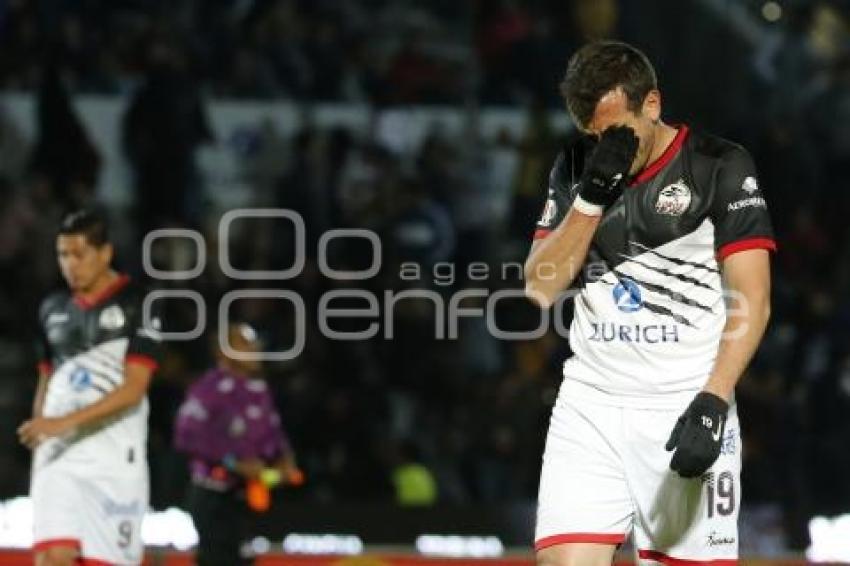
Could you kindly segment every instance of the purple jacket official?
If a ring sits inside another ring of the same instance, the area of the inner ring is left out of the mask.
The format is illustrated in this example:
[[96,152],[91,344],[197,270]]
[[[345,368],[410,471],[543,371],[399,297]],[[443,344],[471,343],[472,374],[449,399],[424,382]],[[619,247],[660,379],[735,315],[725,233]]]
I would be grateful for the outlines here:
[[223,491],[241,485],[241,479],[224,468],[223,463],[226,458],[244,459],[259,458],[270,465],[290,453],[291,446],[281,427],[281,420],[265,381],[241,376],[222,368],[217,368],[209,371],[191,386],[177,416],[175,431],[175,448],[189,455],[193,482],[211,489]]

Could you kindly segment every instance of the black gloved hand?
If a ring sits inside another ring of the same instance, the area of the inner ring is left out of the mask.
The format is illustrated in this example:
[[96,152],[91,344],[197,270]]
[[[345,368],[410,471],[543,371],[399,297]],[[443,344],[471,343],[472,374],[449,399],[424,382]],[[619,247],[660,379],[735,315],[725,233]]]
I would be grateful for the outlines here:
[[666,451],[676,450],[670,462],[670,468],[685,478],[693,478],[702,475],[713,464],[720,454],[727,412],[729,407],[728,403],[714,394],[703,391],[698,393],[683,414],[677,421],[665,446]]
[[627,126],[612,126],[605,130],[585,162],[585,168],[580,180],[579,195],[581,199],[593,205],[604,207],[610,206],[622,193],[625,178],[628,174],[638,148],[639,142],[633,129]]

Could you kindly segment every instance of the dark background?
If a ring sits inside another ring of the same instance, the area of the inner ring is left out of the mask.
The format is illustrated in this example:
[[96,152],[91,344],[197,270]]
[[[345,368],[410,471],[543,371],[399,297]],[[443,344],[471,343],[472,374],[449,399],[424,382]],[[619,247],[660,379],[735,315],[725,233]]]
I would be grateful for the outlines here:
[[[474,260],[499,265],[523,259],[542,203],[549,167],[567,131],[550,119],[562,106],[556,89],[569,55],[589,38],[620,38],[644,49],[657,68],[667,121],[710,131],[745,145],[755,158],[777,233],[772,321],[760,351],[737,390],[744,436],[744,509],[777,517],[789,546],[804,548],[808,517],[850,510],[850,320],[847,212],[850,157],[850,11],[847,2],[718,0],[634,2],[624,0],[528,1],[277,1],[8,0],[0,3],[0,83],[5,91],[30,93],[36,100],[36,136],[26,141],[0,110],[0,340],[2,447],[0,451],[0,499],[27,492],[29,458],[12,433],[29,412],[34,383],[32,344],[38,302],[58,281],[53,254],[53,234],[63,210],[93,202],[104,157],[69,102],[77,95],[96,94],[127,99],[120,149],[132,167],[132,208],[107,211],[119,227],[120,266],[142,280],[141,237],[154,227],[186,227],[204,232],[213,252],[219,212],[208,206],[195,152],[215,141],[207,103],[218,98],[293,101],[303,114],[296,136],[277,137],[271,131],[244,141],[256,169],[250,187],[255,203],[298,210],[306,219],[308,262],[303,274],[293,280],[260,285],[300,291],[307,305],[307,346],[298,359],[265,368],[309,483],[286,497],[333,516],[333,505],[396,504],[393,471],[406,461],[423,465],[438,485],[437,508],[533,506],[545,429],[568,345],[553,333],[532,342],[499,341],[488,334],[481,319],[464,320],[458,341],[434,339],[434,311],[427,301],[401,302],[394,312],[395,338],[343,343],[322,338],[313,316],[320,294],[345,285],[320,276],[315,263],[316,242],[323,231],[337,227],[367,227],[382,236],[384,261],[381,273],[365,283],[369,290],[432,289],[445,296],[472,285],[462,269]],[[170,448],[172,421],[185,387],[211,363],[208,340],[170,344],[151,393],[150,453],[154,507],[181,503],[185,464]],[[350,105],[368,113],[411,106],[465,109],[472,124],[462,137],[431,129],[422,145],[405,154],[384,145],[371,129],[319,128],[308,119],[314,104]],[[292,233],[274,223],[256,223],[227,242],[237,267],[272,270],[291,261]],[[238,315],[258,326],[273,351],[292,343],[293,312],[277,302],[239,301]],[[519,109],[528,119],[521,134],[482,135],[474,128],[477,108]],[[401,261],[417,261],[427,269],[441,261],[455,262],[459,275],[452,286],[438,286],[430,276],[412,284],[397,277]],[[213,261],[193,285],[212,306],[228,290],[247,286],[225,279]],[[536,313],[518,299],[507,302],[496,312],[504,329],[533,327]],[[350,242],[331,249],[335,267],[368,265],[368,249]],[[193,326],[193,308],[177,300],[168,306],[168,326],[175,331]],[[163,247],[155,258],[158,266],[175,269],[177,251]],[[517,279],[490,277],[487,289],[521,288]]]

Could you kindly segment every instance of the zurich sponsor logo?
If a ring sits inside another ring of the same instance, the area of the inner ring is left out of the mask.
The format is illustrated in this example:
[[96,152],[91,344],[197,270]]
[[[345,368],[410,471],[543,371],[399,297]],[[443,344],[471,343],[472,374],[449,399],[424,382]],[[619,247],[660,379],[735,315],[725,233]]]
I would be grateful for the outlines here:
[[77,367],[69,374],[69,384],[74,391],[82,391],[88,388],[91,384],[91,377],[89,373],[85,368]]
[[623,278],[614,287],[612,292],[614,301],[620,311],[630,313],[638,311],[642,308],[642,301],[640,288],[635,282],[629,279]]

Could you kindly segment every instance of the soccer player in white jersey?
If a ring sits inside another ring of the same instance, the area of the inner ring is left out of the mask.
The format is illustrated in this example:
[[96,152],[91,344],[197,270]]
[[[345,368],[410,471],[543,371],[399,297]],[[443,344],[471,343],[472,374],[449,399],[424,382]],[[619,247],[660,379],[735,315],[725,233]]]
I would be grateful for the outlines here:
[[526,265],[526,293],[540,306],[547,309],[571,286],[575,291],[575,309],[570,331],[571,356],[563,366],[564,379],[550,421],[540,481],[535,546],[540,566],[608,566],[619,544],[632,535],[640,564],[719,565],[737,564],[741,454],[734,388],[762,338],[769,316],[770,252],[776,249],[766,204],[749,154],[737,144],[661,120],[662,101],[653,67],[643,53],[628,44],[607,41],[588,44],[571,57],[561,89],[569,112],[585,139],[559,154],[550,177],[547,200]]
[[90,210],[69,214],[62,222],[56,241],[59,266],[68,288],[49,295],[42,303],[39,314],[39,378],[32,417],[17,430],[22,442],[34,450],[31,492],[34,509],[34,549],[36,566],[107,565],[133,565],[142,563],[141,521],[148,505],[148,477],[146,450],[148,405],[145,393],[158,363],[159,319],[152,313],[146,327],[142,310],[144,293],[125,276],[110,269],[113,253],[104,219]]

